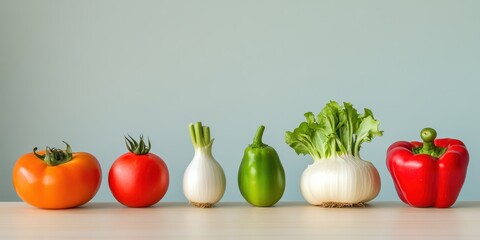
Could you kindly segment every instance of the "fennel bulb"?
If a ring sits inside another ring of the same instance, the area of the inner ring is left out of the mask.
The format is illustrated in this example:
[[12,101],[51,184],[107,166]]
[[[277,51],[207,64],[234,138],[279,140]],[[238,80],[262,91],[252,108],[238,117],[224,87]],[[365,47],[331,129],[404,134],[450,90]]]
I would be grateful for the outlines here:
[[303,173],[301,177],[301,192],[306,201],[313,205],[329,207],[360,206],[373,199],[378,195],[381,185],[379,173],[372,163],[362,159],[359,154],[360,147],[363,142],[369,142],[376,136],[382,136],[383,132],[378,129],[379,121],[375,120],[371,111],[366,109],[364,115],[359,115],[350,103],[344,103],[343,107],[331,100],[318,115],[316,119],[312,112],[305,113],[306,122],[302,122],[293,132],[286,132],[285,141],[299,154],[310,154],[314,161]]
[[202,125],[200,121],[195,124],[189,124],[190,135],[195,152],[193,159],[186,169],[183,178],[183,191],[185,196],[191,204],[197,207],[209,208],[218,202],[223,197],[226,187],[226,180],[224,172],[222,168],[212,155],[212,151],[213,139],[210,139],[210,128]]

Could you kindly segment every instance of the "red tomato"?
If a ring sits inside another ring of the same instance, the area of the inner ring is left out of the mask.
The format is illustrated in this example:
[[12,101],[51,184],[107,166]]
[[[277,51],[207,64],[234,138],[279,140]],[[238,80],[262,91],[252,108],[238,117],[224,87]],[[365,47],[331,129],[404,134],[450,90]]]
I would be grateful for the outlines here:
[[[117,201],[128,207],[148,207],[160,201],[166,193],[169,185],[169,174],[167,166],[161,158],[152,153],[148,153],[149,147],[145,151],[138,153],[131,152],[123,154],[113,163],[110,169],[108,179],[110,190]],[[146,146],[142,143],[141,145]]]

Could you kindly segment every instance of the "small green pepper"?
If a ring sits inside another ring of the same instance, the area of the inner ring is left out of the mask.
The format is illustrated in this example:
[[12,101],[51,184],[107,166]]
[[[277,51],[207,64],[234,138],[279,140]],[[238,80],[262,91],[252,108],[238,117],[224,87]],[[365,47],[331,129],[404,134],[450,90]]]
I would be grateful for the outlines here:
[[262,124],[258,129],[252,143],[245,149],[243,158],[238,173],[238,183],[240,191],[245,200],[254,206],[263,207],[268,207],[272,206],[279,201],[283,194],[285,189],[285,172],[278,155],[274,148],[267,145],[262,142],[262,136],[265,128]]

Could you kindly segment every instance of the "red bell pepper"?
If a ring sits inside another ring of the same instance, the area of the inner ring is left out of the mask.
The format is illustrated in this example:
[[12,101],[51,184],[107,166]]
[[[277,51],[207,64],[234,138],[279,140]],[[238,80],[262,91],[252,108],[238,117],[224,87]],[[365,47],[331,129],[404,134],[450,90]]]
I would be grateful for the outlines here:
[[401,141],[393,143],[387,150],[387,167],[393,179],[399,198],[405,203],[414,207],[428,207],[447,208],[454,204],[462,188],[466,175],[469,158],[468,152],[463,142],[459,140],[450,138],[436,139],[436,131],[431,128],[426,128],[421,131],[421,136],[423,143],[414,141],[412,142]]

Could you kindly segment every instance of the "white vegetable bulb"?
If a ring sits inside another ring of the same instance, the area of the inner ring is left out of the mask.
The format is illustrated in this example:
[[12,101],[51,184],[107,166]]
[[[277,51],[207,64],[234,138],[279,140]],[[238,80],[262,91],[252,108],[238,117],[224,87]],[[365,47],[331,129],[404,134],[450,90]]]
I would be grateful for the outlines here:
[[285,142],[299,154],[310,155],[314,161],[303,173],[301,177],[301,193],[310,204],[329,207],[361,206],[375,198],[380,191],[381,183],[379,173],[372,163],[364,160],[360,156],[359,152],[362,144],[370,141],[377,136],[382,136],[384,132],[379,130],[379,121],[374,118],[371,110],[365,108],[363,114],[359,114],[355,108],[349,103],[344,103],[343,106],[334,101],[330,101],[316,117],[312,112],[304,113],[305,121],[292,131],[286,131]]
[[220,164],[216,161],[211,152],[213,141],[210,137],[209,127],[201,126],[202,123],[198,122],[194,125],[190,123],[190,133],[195,151],[193,159],[186,169],[183,178],[183,191],[185,196],[193,206],[206,208],[211,207],[218,202],[223,197],[226,187],[226,180],[224,172]]
[[319,160],[308,166],[301,176],[301,191],[306,201],[313,205],[329,207],[337,207],[361,205],[375,198],[378,194],[381,187],[381,183],[379,173],[372,163],[350,155],[342,155],[327,159]]

